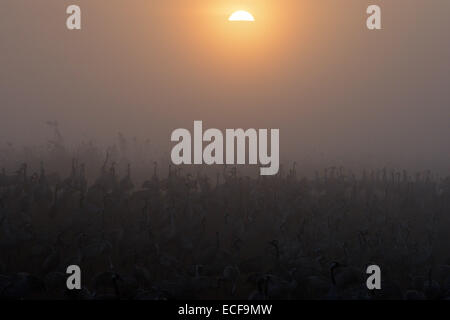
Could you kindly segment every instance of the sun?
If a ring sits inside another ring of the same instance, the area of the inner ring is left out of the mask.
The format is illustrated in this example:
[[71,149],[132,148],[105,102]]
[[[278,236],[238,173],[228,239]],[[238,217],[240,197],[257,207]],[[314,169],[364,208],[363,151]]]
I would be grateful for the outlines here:
[[240,10],[235,12],[229,17],[228,21],[244,21],[251,22],[255,21],[253,15],[246,11]]

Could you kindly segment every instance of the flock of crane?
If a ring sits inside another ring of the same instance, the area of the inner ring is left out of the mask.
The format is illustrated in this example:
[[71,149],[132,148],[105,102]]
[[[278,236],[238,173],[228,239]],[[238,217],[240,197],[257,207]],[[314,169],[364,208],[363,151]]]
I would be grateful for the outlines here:
[[[136,184],[132,165],[122,164],[126,169],[119,175],[116,163],[109,157],[96,170],[96,174],[89,175],[82,159],[73,159],[70,171],[64,178],[44,162],[34,171],[24,162],[14,171],[3,169],[0,174],[0,298],[21,299],[445,299],[450,299],[450,178],[437,177],[427,172],[410,176],[408,172],[383,169],[356,175],[342,168],[330,168],[316,173],[314,178],[300,177],[295,166],[272,177],[245,177],[234,167],[223,167],[214,178],[202,173],[183,173],[179,168],[169,167],[168,172],[160,173],[156,164],[148,169],[148,180]],[[382,273],[382,290],[368,290],[366,286],[366,267],[373,264],[379,265]],[[82,269],[82,290],[66,289],[66,267],[77,264]]]

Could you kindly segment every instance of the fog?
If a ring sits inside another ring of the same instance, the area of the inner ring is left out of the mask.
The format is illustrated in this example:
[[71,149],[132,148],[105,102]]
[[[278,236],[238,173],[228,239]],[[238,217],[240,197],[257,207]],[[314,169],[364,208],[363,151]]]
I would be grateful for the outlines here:
[[[193,120],[202,120],[206,128],[280,128],[280,162],[298,161],[300,165],[310,168],[337,165],[352,167],[388,166],[449,173],[450,99],[450,43],[445,32],[450,29],[450,3],[445,0],[421,1],[415,0],[379,1],[283,0],[241,1],[195,0],[191,1],[97,0],[52,1],[2,0],[0,4],[0,150],[8,143],[20,146],[43,144],[53,135],[45,121],[57,120],[67,145],[75,146],[82,141],[93,139],[97,144],[111,144],[121,131],[127,136],[148,139],[162,152],[170,152],[170,133],[177,128],[193,129]],[[382,31],[368,31],[365,25],[366,9],[369,4],[379,4],[382,9]],[[232,25],[226,21],[228,15],[239,5],[255,14],[256,22],[251,25]],[[77,3],[82,8],[82,31],[66,30],[66,6]]]

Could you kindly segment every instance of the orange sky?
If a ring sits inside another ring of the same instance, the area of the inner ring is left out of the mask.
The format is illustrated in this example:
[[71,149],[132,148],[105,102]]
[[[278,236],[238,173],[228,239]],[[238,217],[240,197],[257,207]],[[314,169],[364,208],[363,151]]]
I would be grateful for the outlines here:
[[[415,0],[379,1],[383,10],[383,31],[370,32],[365,27],[365,8],[378,1],[348,0],[344,1],[280,0],[228,1],[211,0],[169,1],[78,0],[70,1],[39,0],[39,4],[25,0],[2,0],[0,4],[0,63],[2,70],[0,77],[0,143],[9,140],[24,142],[45,141],[48,132],[42,121],[58,119],[69,141],[75,142],[88,136],[107,141],[119,131],[142,137],[151,137],[169,148],[169,134],[175,128],[192,126],[192,120],[203,120],[206,126],[222,128],[248,127],[281,129],[281,153],[288,159],[312,155],[356,162],[372,154],[383,161],[401,162],[416,159],[423,165],[445,167],[450,157],[448,145],[450,109],[448,85],[450,78],[450,44],[444,31],[450,29],[448,15],[450,4],[447,0]],[[65,30],[65,7],[73,2],[82,7],[83,27],[81,31]],[[250,25],[234,25],[226,20],[237,9],[249,10],[257,20]]]

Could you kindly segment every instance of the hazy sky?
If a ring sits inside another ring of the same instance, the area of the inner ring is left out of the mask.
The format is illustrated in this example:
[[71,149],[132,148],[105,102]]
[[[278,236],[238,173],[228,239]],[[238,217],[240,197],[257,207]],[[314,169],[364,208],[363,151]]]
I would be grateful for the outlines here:
[[[111,139],[119,132],[152,140],[170,149],[170,132],[179,127],[192,128],[193,120],[204,120],[204,127],[233,128],[280,128],[281,160],[304,159],[322,164],[327,162],[356,163],[375,161],[397,165],[447,170],[450,162],[450,44],[448,33],[450,29],[450,0],[399,0],[393,1],[369,0],[255,0],[251,1],[187,0],[0,0],[0,142],[43,143],[50,133],[44,122],[57,119],[67,140],[74,143],[83,139],[94,138],[101,142]],[[382,6],[382,31],[370,31],[365,28],[366,8],[370,3]],[[66,30],[66,6],[77,3],[82,8],[82,31]],[[257,22],[250,24],[233,24],[226,21],[233,11],[242,8],[254,14]]]

